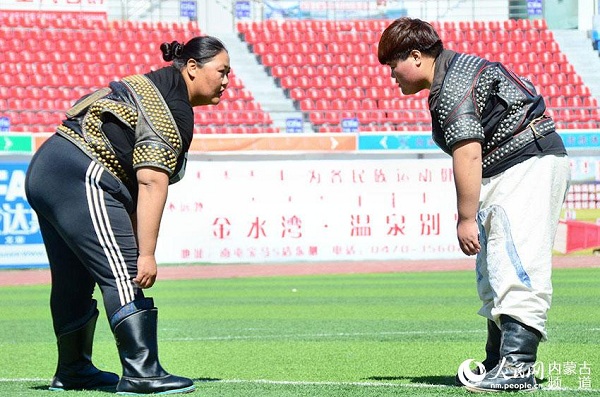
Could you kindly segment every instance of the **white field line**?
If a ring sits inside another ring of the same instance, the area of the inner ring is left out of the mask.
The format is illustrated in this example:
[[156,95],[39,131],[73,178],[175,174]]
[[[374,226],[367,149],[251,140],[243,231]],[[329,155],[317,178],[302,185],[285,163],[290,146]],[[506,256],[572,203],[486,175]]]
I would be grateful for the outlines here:
[[[228,380],[201,381],[194,382],[197,384],[208,383],[239,384],[256,384],[279,385],[302,386],[315,386],[358,387],[371,388],[375,387],[380,388],[418,388],[441,389],[453,388],[456,386],[418,383],[414,383],[410,384],[404,383],[376,382],[345,382],[323,381],[294,381],[257,379],[257,380],[230,379]],[[50,378],[0,378],[0,383],[40,382],[50,382]],[[539,391],[548,391],[557,392],[570,391],[592,393],[599,393],[600,389],[557,388],[550,388],[542,387]]]
[[399,331],[364,333],[318,333],[296,334],[253,335],[227,336],[202,337],[170,338],[161,338],[161,340],[178,341],[200,341],[223,340],[250,340],[273,339],[309,338],[324,338],[345,337],[368,336],[377,336],[410,335],[454,334],[477,333],[483,333],[486,331],[480,330],[440,330],[438,331]]
[[[231,335],[222,336],[202,337],[161,337],[160,340],[169,341],[200,341],[255,340],[288,339],[299,338],[332,338],[336,337],[379,336],[409,335],[456,334],[461,334],[470,333],[474,334],[479,333],[484,334],[485,330],[440,330],[436,331],[397,331],[381,332],[349,333],[316,333],[294,334],[253,335],[239,335],[235,336]],[[0,346],[6,343],[0,341]]]
[[[412,388],[437,388],[442,389],[451,388],[455,388],[456,386],[419,383],[405,384],[407,383],[374,382],[346,382],[318,381],[281,381],[265,380],[261,379],[257,380],[250,380],[233,379],[229,380],[216,381],[220,383],[238,383],[261,384],[286,385],[301,386],[344,386],[367,387]],[[539,390],[546,391],[565,391],[600,392],[600,389],[588,389],[566,388],[548,388],[544,387]]]
[[[201,337],[184,337],[176,338],[162,337],[161,340],[170,341],[193,341],[248,340],[259,340],[305,338],[332,338],[339,337],[376,336],[413,335],[430,335],[434,334],[438,335],[447,334],[484,333],[484,330],[439,330],[437,331],[396,331],[382,332],[346,333],[342,332],[338,333],[316,333],[294,334],[252,335],[241,335],[235,336],[229,335],[223,336]],[[0,346],[2,346],[3,342],[0,342]]]
[[230,380],[216,381],[222,383],[243,383],[260,384],[281,385],[304,386],[343,386],[366,387],[385,387],[396,388],[400,387],[417,388],[446,388],[453,387],[455,386],[443,385],[427,384],[423,383],[405,384],[385,382],[344,382],[322,381],[277,381],[260,379],[258,380],[252,380],[232,379]]

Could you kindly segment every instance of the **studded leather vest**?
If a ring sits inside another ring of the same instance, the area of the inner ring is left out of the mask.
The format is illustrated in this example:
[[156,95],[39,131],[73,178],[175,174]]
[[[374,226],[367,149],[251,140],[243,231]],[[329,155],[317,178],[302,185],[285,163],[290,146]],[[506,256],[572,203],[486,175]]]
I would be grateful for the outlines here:
[[180,179],[183,170],[174,176],[178,158],[182,153],[182,142],[177,125],[164,99],[153,83],[145,75],[134,75],[125,78],[118,82],[111,82],[110,87],[99,90],[77,102],[67,113],[67,121],[58,127],[57,132],[72,142],[93,159],[97,161],[116,177],[127,184],[131,182],[122,166],[117,159],[114,149],[102,130],[103,117],[107,114],[111,114],[128,127],[135,131],[135,144],[133,150],[133,169],[149,166],[164,170],[170,175],[170,184]]
[[555,131],[554,123],[551,118],[544,116],[545,106],[542,98],[537,94],[533,85],[527,80],[519,77],[505,68],[502,64],[493,62],[471,55],[457,53],[450,62],[439,93],[435,107],[431,109],[433,128],[432,134],[434,142],[446,153],[451,154],[453,145],[464,140],[479,140],[482,144],[483,171],[485,176],[487,168],[499,162],[545,135]]

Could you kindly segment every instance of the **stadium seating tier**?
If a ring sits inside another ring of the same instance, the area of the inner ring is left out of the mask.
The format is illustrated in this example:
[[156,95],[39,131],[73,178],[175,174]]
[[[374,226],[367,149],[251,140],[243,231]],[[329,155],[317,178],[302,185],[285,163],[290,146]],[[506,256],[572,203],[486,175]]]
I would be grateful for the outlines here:
[[[329,132],[341,131],[340,123],[343,118],[359,118],[360,130],[429,130],[429,116],[422,111],[427,109],[426,92],[411,97],[403,96],[391,78],[389,68],[379,65],[375,55],[379,36],[390,21],[374,21],[344,21],[338,24],[333,21],[274,21],[237,23],[238,32],[258,58],[300,110],[307,114],[306,119],[314,125],[316,131]],[[545,97],[549,111],[555,118],[559,128],[600,128],[600,120],[593,116],[598,113],[598,104],[589,89],[568,61],[543,19],[530,20],[482,21],[432,21],[446,47],[461,52],[470,53],[504,63],[518,74],[531,80]],[[360,112],[354,107],[356,99],[362,99],[366,112]]]
[[[183,41],[201,34],[196,22],[182,23],[117,21],[64,18],[45,18],[42,13],[38,18],[16,14],[0,21],[0,44],[4,50],[0,54],[0,116],[9,116],[11,124],[10,130],[14,132],[52,132],[61,121],[65,112],[80,97],[130,74],[144,73],[169,65],[161,60],[159,47],[161,42],[175,40]],[[195,110],[195,133],[236,133],[279,132],[273,125],[271,116],[265,112],[237,76],[232,71],[229,86],[218,106]]]
[[[381,20],[331,21],[315,20],[269,20],[262,22],[239,22],[236,26],[240,36],[289,98],[316,132],[342,132],[341,121],[346,118],[358,118],[360,131],[425,131],[430,129],[426,90],[414,96],[403,96],[391,78],[389,68],[379,65],[376,55],[377,43],[381,33],[390,21]],[[51,132],[76,99],[125,75],[146,72],[167,65],[160,59],[159,44],[168,38],[181,40],[201,34],[196,22],[180,23],[94,20],[71,18],[37,18],[17,15],[0,20],[0,45],[5,51],[0,52],[0,116],[11,117],[11,131]],[[482,21],[432,21],[448,48],[481,56],[502,62],[533,82],[546,99],[548,110],[561,129],[600,127],[598,102],[564,55],[543,19],[530,20]],[[278,132],[269,113],[265,112],[238,76],[232,73],[230,85],[220,104],[209,111],[202,109],[195,111],[195,132],[208,134]]]

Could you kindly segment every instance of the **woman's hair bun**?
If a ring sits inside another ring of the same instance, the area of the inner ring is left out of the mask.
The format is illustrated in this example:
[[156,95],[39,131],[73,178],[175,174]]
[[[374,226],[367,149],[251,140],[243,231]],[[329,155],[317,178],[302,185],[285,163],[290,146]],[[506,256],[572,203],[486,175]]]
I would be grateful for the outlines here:
[[173,41],[170,43],[165,42],[161,44],[160,48],[162,52],[162,56],[164,60],[168,62],[180,57],[183,52],[183,45],[177,41]]

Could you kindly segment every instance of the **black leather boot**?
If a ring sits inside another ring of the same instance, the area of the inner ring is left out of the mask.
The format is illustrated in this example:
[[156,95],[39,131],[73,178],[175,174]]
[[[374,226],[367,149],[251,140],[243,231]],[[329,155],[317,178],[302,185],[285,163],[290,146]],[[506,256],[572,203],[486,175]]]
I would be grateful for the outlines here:
[[[501,331],[494,321],[487,319],[487,340],[485,348],[486,353],[486,357],[482,363],[486,372],[490,371],[499,363],[500,359]],[[464,383],[460,379],[459,373],[455,378],[455,386],[464,386]],[[475,375],[479,375],[483,372],[477,367],[472,371]]]
[[96,324],[99,313],[96,307],[96,301],[93,301],[93,307],[88,318],[83,321],[82,325],[73,330],[57,336],[58,356],[58,363],[56,371],[51,383],[49,390],[53,391],[76,390],[114,390],[119,380],[118,375],[110,372],[101,371],[92,364],[92,347]]
[[157,339],[157,310],[154,306],[151,298],[145,298],[128,304],[124,306],[112,316],[111,323],[123,369],[123,374],[116,388],[117,394],[168,394],[185,393],[193,391],[195,387],[191,379],[172,375],[165,371],[159,363]]
[[480,380],[464,385],[468,390],[482,392],[505,391],[533,391],[537,389],[534,370],[538,346],[542,335],[536,330],[506,315],[501,315],[501,330],[502,334],[500,350],[500,362]]

